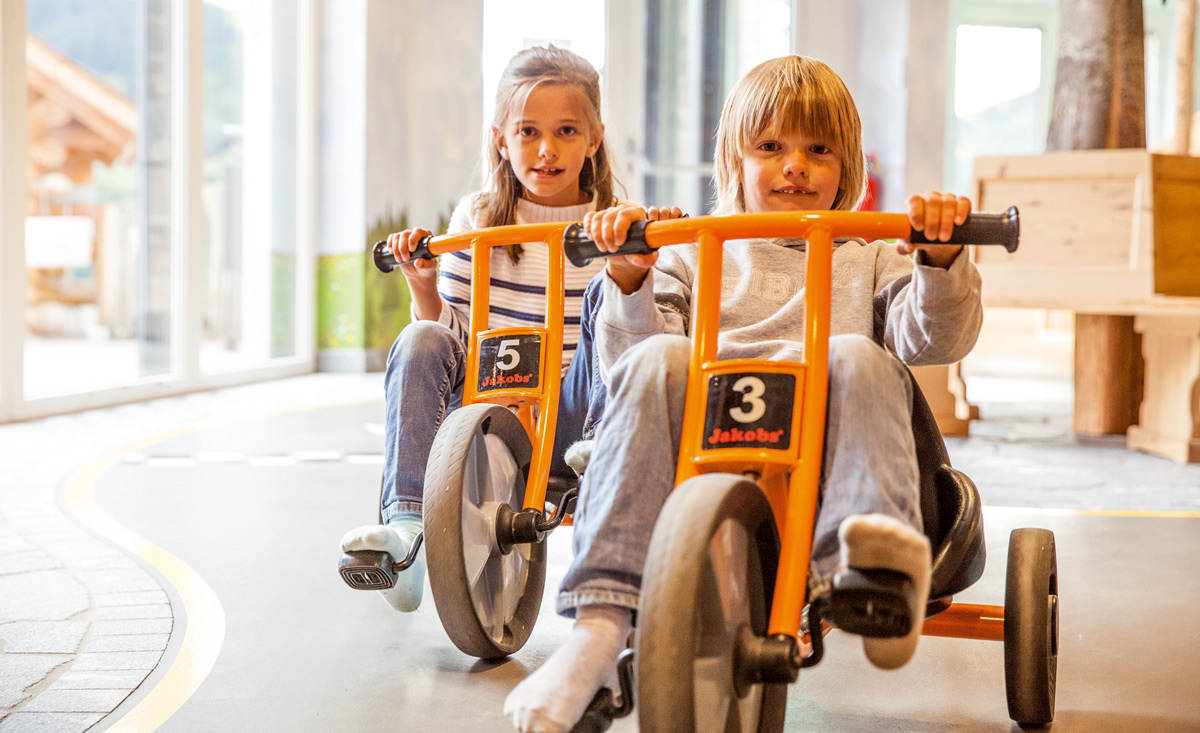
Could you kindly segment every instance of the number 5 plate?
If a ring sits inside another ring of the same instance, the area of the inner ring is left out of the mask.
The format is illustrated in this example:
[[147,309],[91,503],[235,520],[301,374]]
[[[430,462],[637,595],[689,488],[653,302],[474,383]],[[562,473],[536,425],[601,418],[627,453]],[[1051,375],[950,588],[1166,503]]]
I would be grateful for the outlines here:
[[537,389],[539,385],[541,348],[541,334],[502,334],[501,335],[482,339],[479,345],[479,367],[477,389],[480,393],[502,389],[516,388],[521,389]]
[[708,386],[708,396],[702,449],[707,450],[726,448],[763,448],[785,450],[790,446],[796,384],[796,375],[781,373],[753,373],[743,372],[710,375]]

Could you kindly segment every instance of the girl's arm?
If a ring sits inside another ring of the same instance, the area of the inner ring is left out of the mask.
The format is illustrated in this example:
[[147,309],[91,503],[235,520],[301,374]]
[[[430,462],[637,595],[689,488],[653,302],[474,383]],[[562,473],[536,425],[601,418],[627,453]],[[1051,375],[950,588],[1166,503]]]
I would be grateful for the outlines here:
[[[399,267],[407,282],[412,299],[411,310],[414,320],[437,320],[441,314],[442,302],[437,290],[437,277],[438,271],[436,259],[419,259],[409,264]],[[389,234],[387,242],[393,257],[402,262],[410,258],[422,238],[432,235],[429,230],[417,228]]]

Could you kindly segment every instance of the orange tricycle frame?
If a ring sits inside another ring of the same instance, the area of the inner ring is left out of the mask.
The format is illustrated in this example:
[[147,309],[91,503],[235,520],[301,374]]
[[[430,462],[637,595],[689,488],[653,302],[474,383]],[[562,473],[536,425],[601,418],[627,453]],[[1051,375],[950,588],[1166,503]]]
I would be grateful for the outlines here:
[[[693,476],[715,470],[754,477],[770,503],[781,538],[781,552],[767,633],[799,638],[819,489],[827,394],[832,252],[835,238],[908,239],[912,234],[908,217],[902,213],[834,212],[781,212],[701,217],[655,222],[646,227],[644,237],[650,247],[696,243],[699,249],[693,304],[687,396],[676,480],[677,486]],[[802,238],[807,241],[804,358],[799,363],[753,359],[717,361],[723,243],[729,238]],[[737,447],[703,448],[707,384],[711,375],[743,371],[796,374],[796,388],[790,445],[779,449]],[[994,640],[1003,640],[1003,606],[952,604],[924,622],[923,634]]]
[[[470,249],[472,257],[471,304],[469,316],[467,377],[464,387],[462,404],[490,403],[508,407],[516,413],[532,444],[533,451],[522,508],[543,511],[554,443],[555,423],[560,397],[563,329],[565,308],[563,234],[570,222],[491,227],[453,235],[431,237],[425,245],[432,256]],[[490,297],[490,248],[518,244],[536,246],[540,243],[548,248],[548,264],[546,278],[546,306],[542,327],[489,329]],[[541,338],[538,386],[534,387],[503,387],[480,393],[478,386],[480,347],[485,339],[518,334],[538,334]]]

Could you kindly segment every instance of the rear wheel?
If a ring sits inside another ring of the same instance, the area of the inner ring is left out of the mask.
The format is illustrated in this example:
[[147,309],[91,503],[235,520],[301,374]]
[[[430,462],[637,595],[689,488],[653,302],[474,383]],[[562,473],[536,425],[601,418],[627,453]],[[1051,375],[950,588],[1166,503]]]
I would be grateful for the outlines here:
[[779,553],[779,541],[771,510],[762,492],[754,483],[730,474],[705,474],[685,482],[671,495],[659,517],[649,549],[640,606],[637,651],[637,703],[641,730],[686,733],[697,731],[783,731],[787,684],[751,683],[739,669],[739,661],[749,639],[765,636]]
[[1053,721],[1055,703],[1059,620],[1056,553],[1054,535],[1049,530],[1024,528],[1014,530],[1010,535],[1005,603],[1004,644],[1006,691],[1010,717],[1021,726],[1043,726]]
[[498,405],[478,404],[459,408],[446,419],[436,435],[427,469],[425,492],[425,538],[429,580],[438,614],[450,639],[464,653],[484,659],[511,655],[525,644],[537,619],[545,581],[546,548],[543,542],[515,544],[505,553],[497,542],[496,517],[504,505],[516,512],[522,508],[532,447],[522,426],[509,409]]

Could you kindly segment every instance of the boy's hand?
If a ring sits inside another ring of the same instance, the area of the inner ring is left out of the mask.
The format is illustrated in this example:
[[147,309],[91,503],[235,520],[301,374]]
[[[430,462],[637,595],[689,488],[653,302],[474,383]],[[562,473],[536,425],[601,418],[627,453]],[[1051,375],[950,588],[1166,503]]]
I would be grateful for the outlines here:
[[[653,221],[680,218],[685,214],[677,207],[651,207],[647,209],[629,205],[620,205],[612,208],[586,214],[583,223],[587,235],[602,252],[616,252],[625,241],[627,232],[634,222],[647,220]],[[626,294],[634,293],[641,286],[647,272],[657,260],[657,251],[648,254],[634,255],[623,255],[609,258],[607,266],[608,274]]]
[[[925,233],[926,238],[943,242],[949,239],[955,226],[963,223],[971,210],[971,201],[965,197],[930,190],[923,196],[912,195],[907,202],[908,215],[913,230]],[[926,265],[948,269],[962,249],[962,245],[916,245],[901,241],[896,244],[897,252],[907,255],[918,250],[925,250]]]

